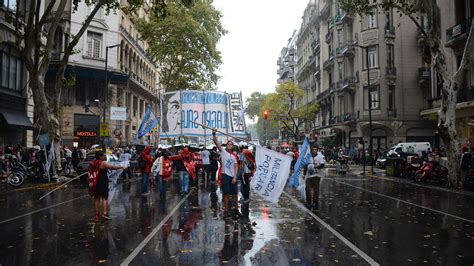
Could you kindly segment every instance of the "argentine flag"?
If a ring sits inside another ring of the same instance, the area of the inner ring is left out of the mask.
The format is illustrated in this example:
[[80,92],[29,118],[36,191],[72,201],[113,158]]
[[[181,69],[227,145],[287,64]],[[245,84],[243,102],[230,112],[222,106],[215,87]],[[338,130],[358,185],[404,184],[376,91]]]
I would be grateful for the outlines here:
[[152,111],[150,105],[147,109],[139,128],[138,134],[138,138],[140,138],[147,134],[148,133],[156,126],[160,123]]
[[290,177],[289,186],[292,187],[298,187],[299,183],[299,177],[301,173],[301,172],[306,165],[308,165],[311,160],[312,155],[311,154],[311,150],[308,139],[306,137],[299,151],[299,156],[295,164],[294,168],[294,172],[292,176]]

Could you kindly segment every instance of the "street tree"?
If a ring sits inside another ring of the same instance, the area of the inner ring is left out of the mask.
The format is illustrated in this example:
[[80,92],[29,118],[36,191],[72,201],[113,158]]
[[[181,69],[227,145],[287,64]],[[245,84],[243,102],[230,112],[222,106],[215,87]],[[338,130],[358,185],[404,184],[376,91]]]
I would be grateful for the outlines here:
[[250,96],[250,97],[246,99],[246,103],[248,107],[246,112],[247,116],[251,119],[254,119],[260,115],[261,108],[263,105],[268,94],[263,94],[259,92],[253,92]]
[[298,85],[291,81],[278,85],[274,93],[269,94],[266,98],[261,110],[262,114],[264,110],[270,111],[270,117],[276,121],[280,121],[283,125],[297,141],[300,133],[300,127],[305,123],[309,124],[315,117],[319,109],[319,105],[315,103],[305,103],[303,98],[304,92]]
[[[474,47],[474,39],[473,35],[474,27],[470,27],[467,39],[459,66],[455,67],[447,63],[446,58],[447,53],[453,54],[452,49],[446,49],[441,42],[441,15],[440,8],[436,0],[381,0],[377,1],[357,0],[338,0],[342,8],[350,14],[366,15],[375,12],[393,9],[401,15],[399,16],[407,15],[416,26],[424,39],[426,52],[423,57],[426,63],[431,64],[443,82],[441,101],[441,107],[438,113],[438,130],[446,148],[448,159],[449,177],[447,186],[454,186],[458,184],[460,174],[458,170],[458,164],[460,156],[460,150],[456,127],[456,117],[455,113],[456,109],[457,94],[462,85],[466,73],[472,64]],[[423,17],[427,23],[421,23]]]
[[[5,10],[5,20],[14,27],[15,40],[21,58],[28,74],[28,86],[31,92],[35,107],[35,113],[41,126],[42,131],[48,134],[49,138],[55,145],[58,155],[61,138],[59,121],[61,113],[61,90],[71,85],[75,77],[65,77],[65,72],[70,56],[75,53],[75,48],[94,17],[101,8],[107,13],[114,12],[119,8],[119,1],[111,0],[84,0],[85,4],[90,7],[91,11],[86,17],[77,33],[73,35],[59,56],[58,66],[52,86],[52,91],[45,91],[45,77],[51,61],[51,53],[55,40],[54,36],[62,22],[67,19],[71,8],[73,13],[77,10],[80,0],[26,1],[26,6],[22,1],[17,0],[16,10]],[[165,18],[168,14],[166,0],[155,0],[153,12]],[[126,12],[135,12],[142,4],[144,0],[127,0],[127,7],[123,7]],[[191,0],[182,0],[183,4],[189,5]],[[57,156],[56,166],[59,166],[59,156]]]
[[149,45],[148,52],[156,61],[160,69],[160,86],[168,91],[184,89],[213,89],[217,83],[219,76],[215,73],[222,61],[220,53],[217,49],[217,44],[221,37],[227,33],[221,22],[221,13],[212,6],[212,1],[195,1],[188,7],[171,2],[167,7],[168,15],[164,17],[153,13],[149,21],[142,19],[138,19],[138,29],[143,38]]

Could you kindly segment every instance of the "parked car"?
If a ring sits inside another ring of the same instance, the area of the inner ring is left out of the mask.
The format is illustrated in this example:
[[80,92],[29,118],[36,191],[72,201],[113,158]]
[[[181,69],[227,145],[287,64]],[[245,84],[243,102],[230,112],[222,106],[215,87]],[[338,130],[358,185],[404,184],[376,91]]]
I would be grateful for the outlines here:
[[[80,161],[77,167],[76,173],[79,175],[84,173],[88,171],[90,163],[95,159],[95,153],[89,153],[84,160]],[[116,156],[111,154],[107,154],[106,157],[107,158],[106,161],[109,162],[119,162],[119,160]]]

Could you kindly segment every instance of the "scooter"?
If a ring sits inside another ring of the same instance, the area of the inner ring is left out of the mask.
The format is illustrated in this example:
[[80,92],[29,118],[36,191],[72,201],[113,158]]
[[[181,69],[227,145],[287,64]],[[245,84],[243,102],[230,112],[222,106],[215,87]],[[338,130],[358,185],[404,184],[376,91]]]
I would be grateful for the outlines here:
[[446,167],[442,166],[437,163],[428,161],[429,162],[424,162],[422,166],[417,170],[415,175],[414,177],[414,181],[418,183],[423,182],[425,182],[429,180],[435,180],[441,183],[442,184],[446,184],[448,176],[448,170]]

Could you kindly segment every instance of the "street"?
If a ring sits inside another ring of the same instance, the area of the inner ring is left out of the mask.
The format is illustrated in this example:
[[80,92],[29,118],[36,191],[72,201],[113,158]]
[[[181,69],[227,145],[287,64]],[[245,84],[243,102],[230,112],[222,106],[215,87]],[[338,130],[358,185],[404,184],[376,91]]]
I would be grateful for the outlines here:
[[412,185],[390,180],[349,175],[344,177],[330,176],[321,179],[320,212],[312,213],[285,191],[277,205],[271,205],[254,196],[252,201],[242,208],[243,215],[248,209],[250,222],[226,221],[222,219],[220,190],[212,187],[179,198],[176,187],[172,185],[165,202],[160,202],[157,189],[148,197],[140,197],[137,179],[122,184],[110,208],[111,222],[96,225],[93,221],[93,206],[86,190],[75,185],[56,192],[41,201],[37,199],[48,190],[4,191],[0,200],[2,208],[0,215],[1,234],[0,247],[0,265],[48,264],[53,265],[87,264],[176,265],[272,265],[333,265],[365,265],[369,264],[394,265],[420,264],[435,265],[472,265],[474,258],[472,251],[474,244],[474,214],[470,208],[474,202],[474,197],[470,194],[439,190]]

